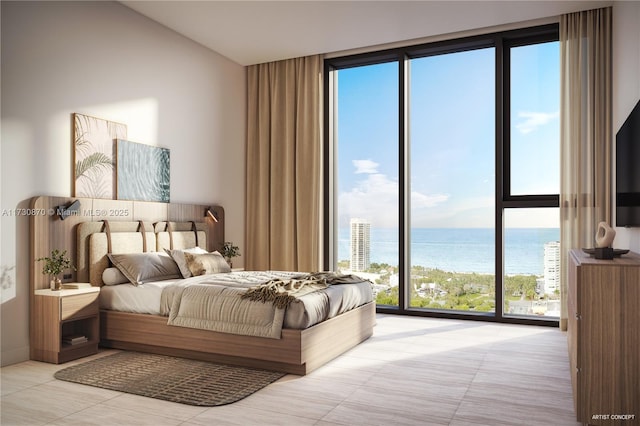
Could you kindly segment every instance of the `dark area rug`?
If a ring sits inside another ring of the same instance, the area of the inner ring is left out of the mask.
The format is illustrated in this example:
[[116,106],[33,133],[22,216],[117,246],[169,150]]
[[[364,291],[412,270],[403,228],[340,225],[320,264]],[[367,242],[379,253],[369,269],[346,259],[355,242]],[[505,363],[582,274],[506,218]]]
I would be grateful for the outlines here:
[[200,406],[217,406],[232,403],[242,399],[261,389],[285,375],[281,373],[167,356],[134,352],[119,352],[60,370],[53,375],[57,379],[179,403]]

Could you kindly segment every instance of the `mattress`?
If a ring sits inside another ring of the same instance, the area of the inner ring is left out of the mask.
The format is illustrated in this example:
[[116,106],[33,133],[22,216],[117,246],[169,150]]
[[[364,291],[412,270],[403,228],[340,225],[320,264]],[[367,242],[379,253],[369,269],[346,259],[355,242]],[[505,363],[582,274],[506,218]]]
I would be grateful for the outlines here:
[[[176,279],[144,283],[137,286],[130,284],[125,284],[110,286],[102,286],[100,294],[100,309],[137,313],[168,316],[170,303],[162,303],[162,294],[164,289],[173,285],[208,284],[222,285],[247,288],[274,279],[285,279],[293,277],[301,273],[274,271],[238,271],[234,272],[207,275],[183,279]],[[368,280],[360,283],[331,285],[326,289],[307,294],[301,297],[290,305],[285,313],[283,328],[302,329],[310,327],[320,322],[367,303],[373,300],[371,284]]]

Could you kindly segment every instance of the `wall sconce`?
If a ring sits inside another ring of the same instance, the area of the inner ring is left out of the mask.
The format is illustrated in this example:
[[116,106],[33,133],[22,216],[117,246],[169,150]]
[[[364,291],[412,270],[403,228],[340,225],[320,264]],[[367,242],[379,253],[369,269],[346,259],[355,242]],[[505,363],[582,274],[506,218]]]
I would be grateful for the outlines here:
[[209,216],[216,224],[219,220],[215,211],[212,210],[211,207],[210,207],[205,210],[205,217]]
[[71,204],[67,206],[61,205],[56,208],[57,215],[63,220],[72,215],[79,216],[79,211],[81,204],[79,200],[74,200]]

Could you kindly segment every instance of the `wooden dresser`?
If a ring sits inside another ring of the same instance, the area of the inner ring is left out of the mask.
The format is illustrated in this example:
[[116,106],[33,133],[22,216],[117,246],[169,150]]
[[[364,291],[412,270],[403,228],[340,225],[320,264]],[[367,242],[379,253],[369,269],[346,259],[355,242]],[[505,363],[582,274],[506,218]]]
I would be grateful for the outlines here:
[[578,250],[571,250],[569,257],[568,308],[568,342],[575,410],[578,422],[595,425],[640,425],[640,255],[632,252],[612,260],[598,260]]

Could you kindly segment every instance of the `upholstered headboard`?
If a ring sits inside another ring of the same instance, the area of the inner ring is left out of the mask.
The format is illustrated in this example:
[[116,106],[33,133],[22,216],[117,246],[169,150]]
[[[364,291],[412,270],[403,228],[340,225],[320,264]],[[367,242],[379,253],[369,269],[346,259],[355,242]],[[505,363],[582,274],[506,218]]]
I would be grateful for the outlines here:
[[[63,197],[39,196],[32,199],[30,205],[30,279],[31,295],[35,289],[49,288],[49,277],[42,274],[42,263],[35,260],[49,255],[53,249],[66,250],[69,257],[73,260],[76,270],[68,270],[63,281],[94,282],[90,277],[90,239],[93,234],[103,234],[95,239],[106,239],[105,224],[108,224],[111,235],[111,250],[118,253],[124,250],[149,251],[170,248],[173,243],[174,248],[185,247],[194,243],[197,234],[199,246],[209,251],[219,250],[224,242],[224,208],[214,205],[163,203]],[[65,208],[73,204],[77,208],[68,215],[61,214]],[[216,220],[206,214],[207,210],[211,211]],[[197,233],[192,230],[192,223],[196,224]]]
[[88,282],[95,286],[103,286],[102,275],[104,270],[110,266],[107,254],[112,253],[116,254],[150,252],[162,252],[166,249],[183,249],[197,246],[206,249],[207,245],[207,224],[202,222],[159,222],[155,224],[148,224],[143,221],[137,222],[117,222],[112,224],[107,221],[87,222],[79,224],[77,231],[78,241],[78,264],[88,271]]

